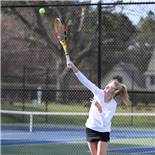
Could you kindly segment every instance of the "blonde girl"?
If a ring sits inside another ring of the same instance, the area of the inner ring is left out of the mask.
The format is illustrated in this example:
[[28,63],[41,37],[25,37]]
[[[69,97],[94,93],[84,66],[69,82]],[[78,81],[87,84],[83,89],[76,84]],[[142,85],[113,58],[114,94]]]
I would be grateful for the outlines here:
[[110,140],[111,124],[112,119],[116,110],[117,104],[114,98],[115,96],[120,95],[120,96],[125,103],[128,102],[128,94],[126,85],[119,83],[118,80],[113,80],[108,83],[103,90],[99,88],[85,77],[73,63],[69,60],[67,63],[68,68],[71,68],[81,83],[91,91],[94,95],[94,99],[90,101],[92,102],[89,112],[89,116],[87,120],[85,125],[86,127],[86,137],[91,155],[107,155],[108,145]]

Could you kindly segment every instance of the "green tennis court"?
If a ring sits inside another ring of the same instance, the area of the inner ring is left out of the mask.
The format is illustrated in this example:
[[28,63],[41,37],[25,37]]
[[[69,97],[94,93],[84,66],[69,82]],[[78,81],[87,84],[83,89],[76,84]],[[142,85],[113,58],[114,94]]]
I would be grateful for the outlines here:
[[[53,155],[90,155],[87,145],[85,142],[80,142],[78,143],[74,142],[76,143],[60,144],[34,144],[22,145],[6,146],[2,148],[2,153],[5,155],[12,155],[16,154],[25,155],[35,154],[42,155],[40,154]],[[153,145],[155,142],[155,140],[154,140],[150,138],[141,138],[139,139],[134,139],[116,140],[112,141],[109,148],[109,153],[110,155],[127,154],[134,154],[138,153],[143,154],[153,154],[155,153],[155,149]]]

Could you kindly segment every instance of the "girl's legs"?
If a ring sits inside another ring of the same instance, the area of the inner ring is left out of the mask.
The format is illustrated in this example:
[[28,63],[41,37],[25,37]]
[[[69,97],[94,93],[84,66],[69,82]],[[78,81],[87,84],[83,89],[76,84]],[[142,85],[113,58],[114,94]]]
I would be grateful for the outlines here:
[[97,155],[97,142],[88,142],[88,146],[91,153],[91,155]]
[[109,143],[108,142],[100,141],[97,143],[97,154],[95,155],[107,155],[108,145]]

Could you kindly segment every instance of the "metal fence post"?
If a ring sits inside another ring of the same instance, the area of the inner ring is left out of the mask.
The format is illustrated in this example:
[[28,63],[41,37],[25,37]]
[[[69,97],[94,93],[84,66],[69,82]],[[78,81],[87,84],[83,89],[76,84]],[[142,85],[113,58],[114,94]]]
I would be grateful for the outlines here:
[[[134,79],[135,81],[134,76],[134,71],[131,72],[132,76],[132,88],[131,89],[133,93],[134,90]],[[131,126],[135,125],[134,124],[134,116],[131,116]],[[132,101],[131,109],[132,114],[134,112],[133,109],[134,104]],[[132,94],[133,100],[132,100],[133,102],[134,98],[134,94]]]
[[[46,87],[46,91],[45,89],[46,93],[46,97],[45,106],[45,111],[48,112],[48,101],[49,103],[48,98],[49,92],[48,88],[49,80],[49,69],[47,67],[46,72],[46,82],[45,80]],[[48,116],[45,116],[46,122],[48,121]]]
[[101,22],[102,18],[101,17],[102,7],[101,0],[98,4],[98,55],[97,59],[98,67],[98,87],[101,88],[101,37],[102,33]]
[[25,78],[26,74],[26,66],[24,64],[23,68],[23,72],[22,83],[22,111],[26,110],[25,109],[25,90],[26,92],[25,87],[25,82],[26,76]]

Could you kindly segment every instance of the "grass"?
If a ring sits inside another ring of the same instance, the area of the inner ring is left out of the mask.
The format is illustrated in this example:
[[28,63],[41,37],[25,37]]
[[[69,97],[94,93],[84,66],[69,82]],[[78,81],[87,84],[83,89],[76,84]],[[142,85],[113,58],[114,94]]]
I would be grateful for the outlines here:
[[[55,124],[80,125],[84,125],[87,118],[87,116],[67,116],[61,115],[59,116],[34,116],[33,118],[33,122],[36,123],[51,123],[51,122]],[[127,116],[118,116],[113,118],[113,126],[119,126],[117,127],[123,126],[127,127],[131,126],[140,127],[153,127],[154,125],[154,117],[152,116],[148,117],[144,116],[139,117]],[[48,106],[48,111],[51,112],[88,112],[88,109],[90,108],[83,106],[85,105],[71,104],[73,105],[66,104],[50,103]],[[3,113],[1,121],[3,123],[29,123],[29,116],[13,115],[4,115]],[[5,110],[9,110],[22,111],[22,105],[17,103],[13,105],[6,104],[2,104],[1,108]],[[25,111],[45,111],[45,104],[43,104],[39,106],[33,107],[32,104],[26,103],[25,104]],[[118,105],[117,112],[131,112],[131,107],[123,108],[119,106]],[[143,108],[141,111],[137,110],[134,106],[134,111],[132,112],[144,112]]]
[[[113,127],[142,127],[153,128],[154,126],[154,116],[118,116],[114,116],[112,123]],[[59,115],[53,116],[55,115],[49,116],[50,115],[46,116],[33,116],[33,124],[39,124],[46,123],[51,124],[49,123],[55,124],[72,125],[77,125],[84,126],[85,122],[86,122],[87,116],[76,116],[71,115],[67,116],[63,115]],[[1,121],[2,125],[4,122],[5,124],[8,123],[29,123],[29,114],[28,116],[18,115],[13,114],[15,115],[2,114]]]
[[[55,103],[51,103],[49,104],[48,105],[48,112],[88,112],[88,108],[83,105],[75,104],[65,104]],[[25,110],[23,111],[46,111],[46,105],[44,103],[38,106],[35,106],[35,108],[32,104],[26,103],[24,104]],[[17,103],[13,105],[7,104],[3,104],[1,105],[1,109],[5,110],[9,110],[22,111],[23,106],[24,105]]]
[[[25,103],[24,106],[24,111],[46,111],[46,107],[47,109],[47,111],[52,112],[88,112],[89,109],[90,108],[85,106],[85,103],[81,104],[77,103],[71,104],[65,104],[57,103],[51,102],[53,103],[48,103],[48,104],[47,108],[45,102],[38,106],[34,106],[30,103]],[[133,112],[137,113],[148,112],[155,112],[155,108],[154,104],[146,106],[145,106],[142,104],[138,104],[138,106],[133,106],[129,105],[126,107],[125,107],[118,105],[117,110],[117,112]],[[6,110],[12,110],[19,111],[23,111],[23,107],[22,103],[15,103],[13,104],[1,104],[1,109]]]

